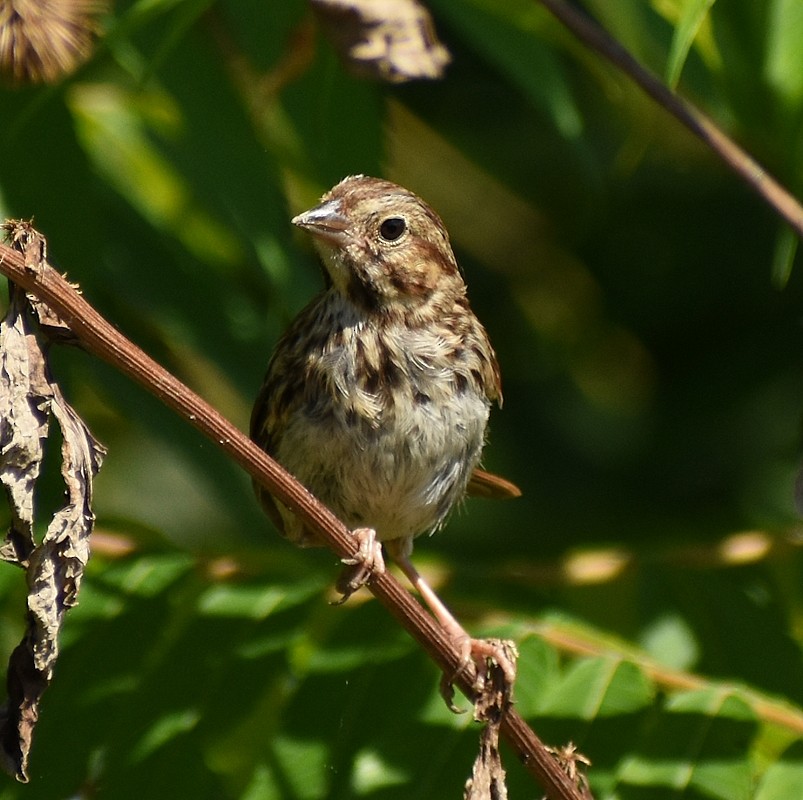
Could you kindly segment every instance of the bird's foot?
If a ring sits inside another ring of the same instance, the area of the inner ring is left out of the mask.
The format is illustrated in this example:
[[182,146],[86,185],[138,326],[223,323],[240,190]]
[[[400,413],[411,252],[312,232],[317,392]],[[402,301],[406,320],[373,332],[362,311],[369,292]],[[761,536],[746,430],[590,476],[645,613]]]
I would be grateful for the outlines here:
[[448,707],[457,714],[460,710],[453,703],[454,693],[453,684],[473,665],[474,676],[472,680],[471,695],[477,709],[484,701],[493,702],[493,698],[502,706],[507,707],[516,677],[516,661],[518,654],[515,644],[511,641],[498,639],[474,639],[469,635],[432,588],[417,571],[405,552],[393,552],[394,540],[390,540],[389,547],[394,559],[440,624],[451,642],[461,655],[461,662],[454,674],[442,676],[441,693]]
[[356,591],[368,582],[373,574],[383,574],[386,570],[380,542],[376,538],[376,531],[370,528],[357,528],[351,532],[358,544],[358,549],[353,557],[341,559],[345,566],[337,580],[336,587],[341,596],[334,604],[339,605],[345,602]]
[[473,664],[475,673],[472,688],[473,699],[476,709],[490,707],[506,708],[510,701],[516,677],[518,652],[514,642],[495,638],[485,639],[473,639],[462,628],[454,631],[453,643],[463,656],[461,666],[450,676],[444,675],[440,685],[441,694],[448,707],[457,714],[462,710],[454,705],[454,682],[469,665]]

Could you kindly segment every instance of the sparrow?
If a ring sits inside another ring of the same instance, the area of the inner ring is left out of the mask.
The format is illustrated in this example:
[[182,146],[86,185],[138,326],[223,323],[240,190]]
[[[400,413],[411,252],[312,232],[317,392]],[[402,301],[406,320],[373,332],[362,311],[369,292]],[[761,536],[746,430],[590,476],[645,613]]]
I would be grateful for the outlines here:
[[[518,497],[518,487],[479,468],[491,406],[503,404],[499,367],[487,333],[470,308],[465,283],[442,220],[420,197],[403,187],[379,178],[356,175],[345,178],[321,198],[320,204],[292,219],[293,224],[311,234],[324,268],[325,287],[293,321],[276,346],[253,409],[250,431],[252,439],[289,471],[352,530],[359,543],[359,553],[338,585],[344,600],[374,573],[385,569],[381,545],[403,571],[450,635],[477,660],[488,654],[478,641],[470,638],[410,562],[415,537],[438,530],[467,493],[491,497]],[[264,510],[283,535],[301,546],[321,545],[300,520],[259,485],[254,487]]]

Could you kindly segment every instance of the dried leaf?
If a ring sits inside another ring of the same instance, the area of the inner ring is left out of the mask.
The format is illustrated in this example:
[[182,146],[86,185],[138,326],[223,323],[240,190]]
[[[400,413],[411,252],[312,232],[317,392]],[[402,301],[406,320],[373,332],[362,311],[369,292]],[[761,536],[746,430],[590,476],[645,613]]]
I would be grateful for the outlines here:
[[[502,764],[499,749],[499,734],[502,721],[506,712],[510,706],[513,684],[511,677],[499,663],[489,657],[487,661],[487,674],[484,688],[475,701],[474,710],[474,719],[485,723],[481,734],[479,751],[474,763],[471,777],[466,782],[464,793],[464,800],[507,800],[506,774]],[[502,650],[509,664],[515,665],[518,654],[514,643],[506,640],[489,640],[489,644]]]
[[415,0],[310,0],[311,5],[344,62],[359,76],[397,83],[423,78],[430,79],[440,78],[450,60],[449,52],[438,39],[429,11]]
[[488,722],[483,729],[480,741],[480,750],[473,767],[472,776],[466,783],[464,794],[464,800],[507,800],[506,774],[502,766],[498,743],[499,735],[499,725]]
[[[50,378],[44,350],[29,301],[21,290],[11,284],[9,311],[0,325],[0,479],[6,490],[12,514],[12,524],[0,552],[3,558],[26,569],[28,586],[28,624],[25,636],[10,658],[7,682],[8,699],[0,711],[0,760],[4,768],[23,782],[27,781],[27,764],[41,696],[51,679],[58,654],[58,634],[66,611],[76,603],[82,574],[89,557],[89,539],[95,519],[91,509],[92,479],[100,467],[105,451],[61,394],[58,385]],[[51,415],[58,423],[62,432],[61,473],[66,489],[66,504],[54,514],[41,543],[37,544],[33,534],[33,500]],[[29,269],[42,268],[46,252],[43,238],[26,223],[10,223],[6,228],[10,242],[24,253]]]
[[4,543],[0,548],[0,558],[27,568],[29,556],[35,545],[33,534],[33,509],[34,487],[39,476],[43,453],[43,441],[47,438],[48,418],[45,396],[47,388],[43,359],[38,349],[34,334],[30,332],[30,320],[26,320],[27,305],[23,291],[10,286],[10,308],[0,328],[0,479],[7,493],[12,514],[12,521]]
[[583,768],[591,765],[591,761],[578,751],[574,743],[570,741],[567,745],[557,748],[547,747],[548,751],[554,756],[560,765],[561,769],[584,797],[590,797],[590,791],[587,779]]
[[[11,220],[5,223],[2,227],[10,244],[24,255],[26,269],[35,272],[43,269],[47,264],[47,244],[45,238],[33,228],[31,222]],[[65,321],[44,302],[32,293],[26,293],[27,300],[40,326],[49,341],[57,341],[63,344],[79,345],[79,341]],[[77,284],[71,284],[74,289],[78,290]]]

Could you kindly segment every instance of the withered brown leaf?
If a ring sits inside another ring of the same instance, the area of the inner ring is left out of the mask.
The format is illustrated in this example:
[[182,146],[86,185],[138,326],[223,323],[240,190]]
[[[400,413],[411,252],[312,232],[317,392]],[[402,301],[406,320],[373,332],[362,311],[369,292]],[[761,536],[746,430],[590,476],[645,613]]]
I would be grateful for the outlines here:
[[[11,525],[0,550],[0,558],[25,569],[28,586],[26,633],[10,658],[7,681],[8,700],[0,709],[0,762],[6,771],[25,783],[32,736],[37,721],[40,697],[51,680],[58,653],[58,634],[66,611],[76,603],[82,575],[89,556],[89,539],[95,519],[91,507],[93,475],[98,471],[105,451],[63,396],[57,383],[51,378],[42,339],[28,296],[12,284],[9,289],[10,305],[5,319],[0,324],[0,482],[4,486],[11,510]],[[62,429],[61,473],[66,489],[66,502],[54,515],[40,543],[34,537],[34,496],[52,416]],[[33,270],[44,266],[44,239],[26,223],[9,223],[4,226],[10,242],[25,255]]]
[[[464,800],[507,800],[506,774],[502,764],[499,748],[499,734],[502,721],[511,703],[511,695],[513,684],[500,665],[489,658],[487,665],[488,672],[485,681],[484,689],[474,702],[474,719],[484,723],[480,739],[480,747],[472,769],[472,776],[467,780],[464,790]],[[510,663],[515,665],[518,654],[514,642],[506,640],[488,640],[501,648]]]
[[438,39],[430,14],[417,0],[310,0],[311,5],[338,52],[351,71],[360,76],[396,83],[417,79],[434,79],[442,77],[445,67],[450,61],[449,51]]

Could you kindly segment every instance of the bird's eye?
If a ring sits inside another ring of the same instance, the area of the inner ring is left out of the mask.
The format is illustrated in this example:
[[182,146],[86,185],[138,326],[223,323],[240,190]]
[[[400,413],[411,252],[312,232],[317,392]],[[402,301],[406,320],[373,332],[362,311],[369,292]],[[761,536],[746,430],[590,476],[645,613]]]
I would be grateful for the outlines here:
[[401,237],[406,230],[407,226],[406,222],[403,218],[397,217],[389,217],[380,223],[379,232],[381,237],[388,242],[396,241]]

